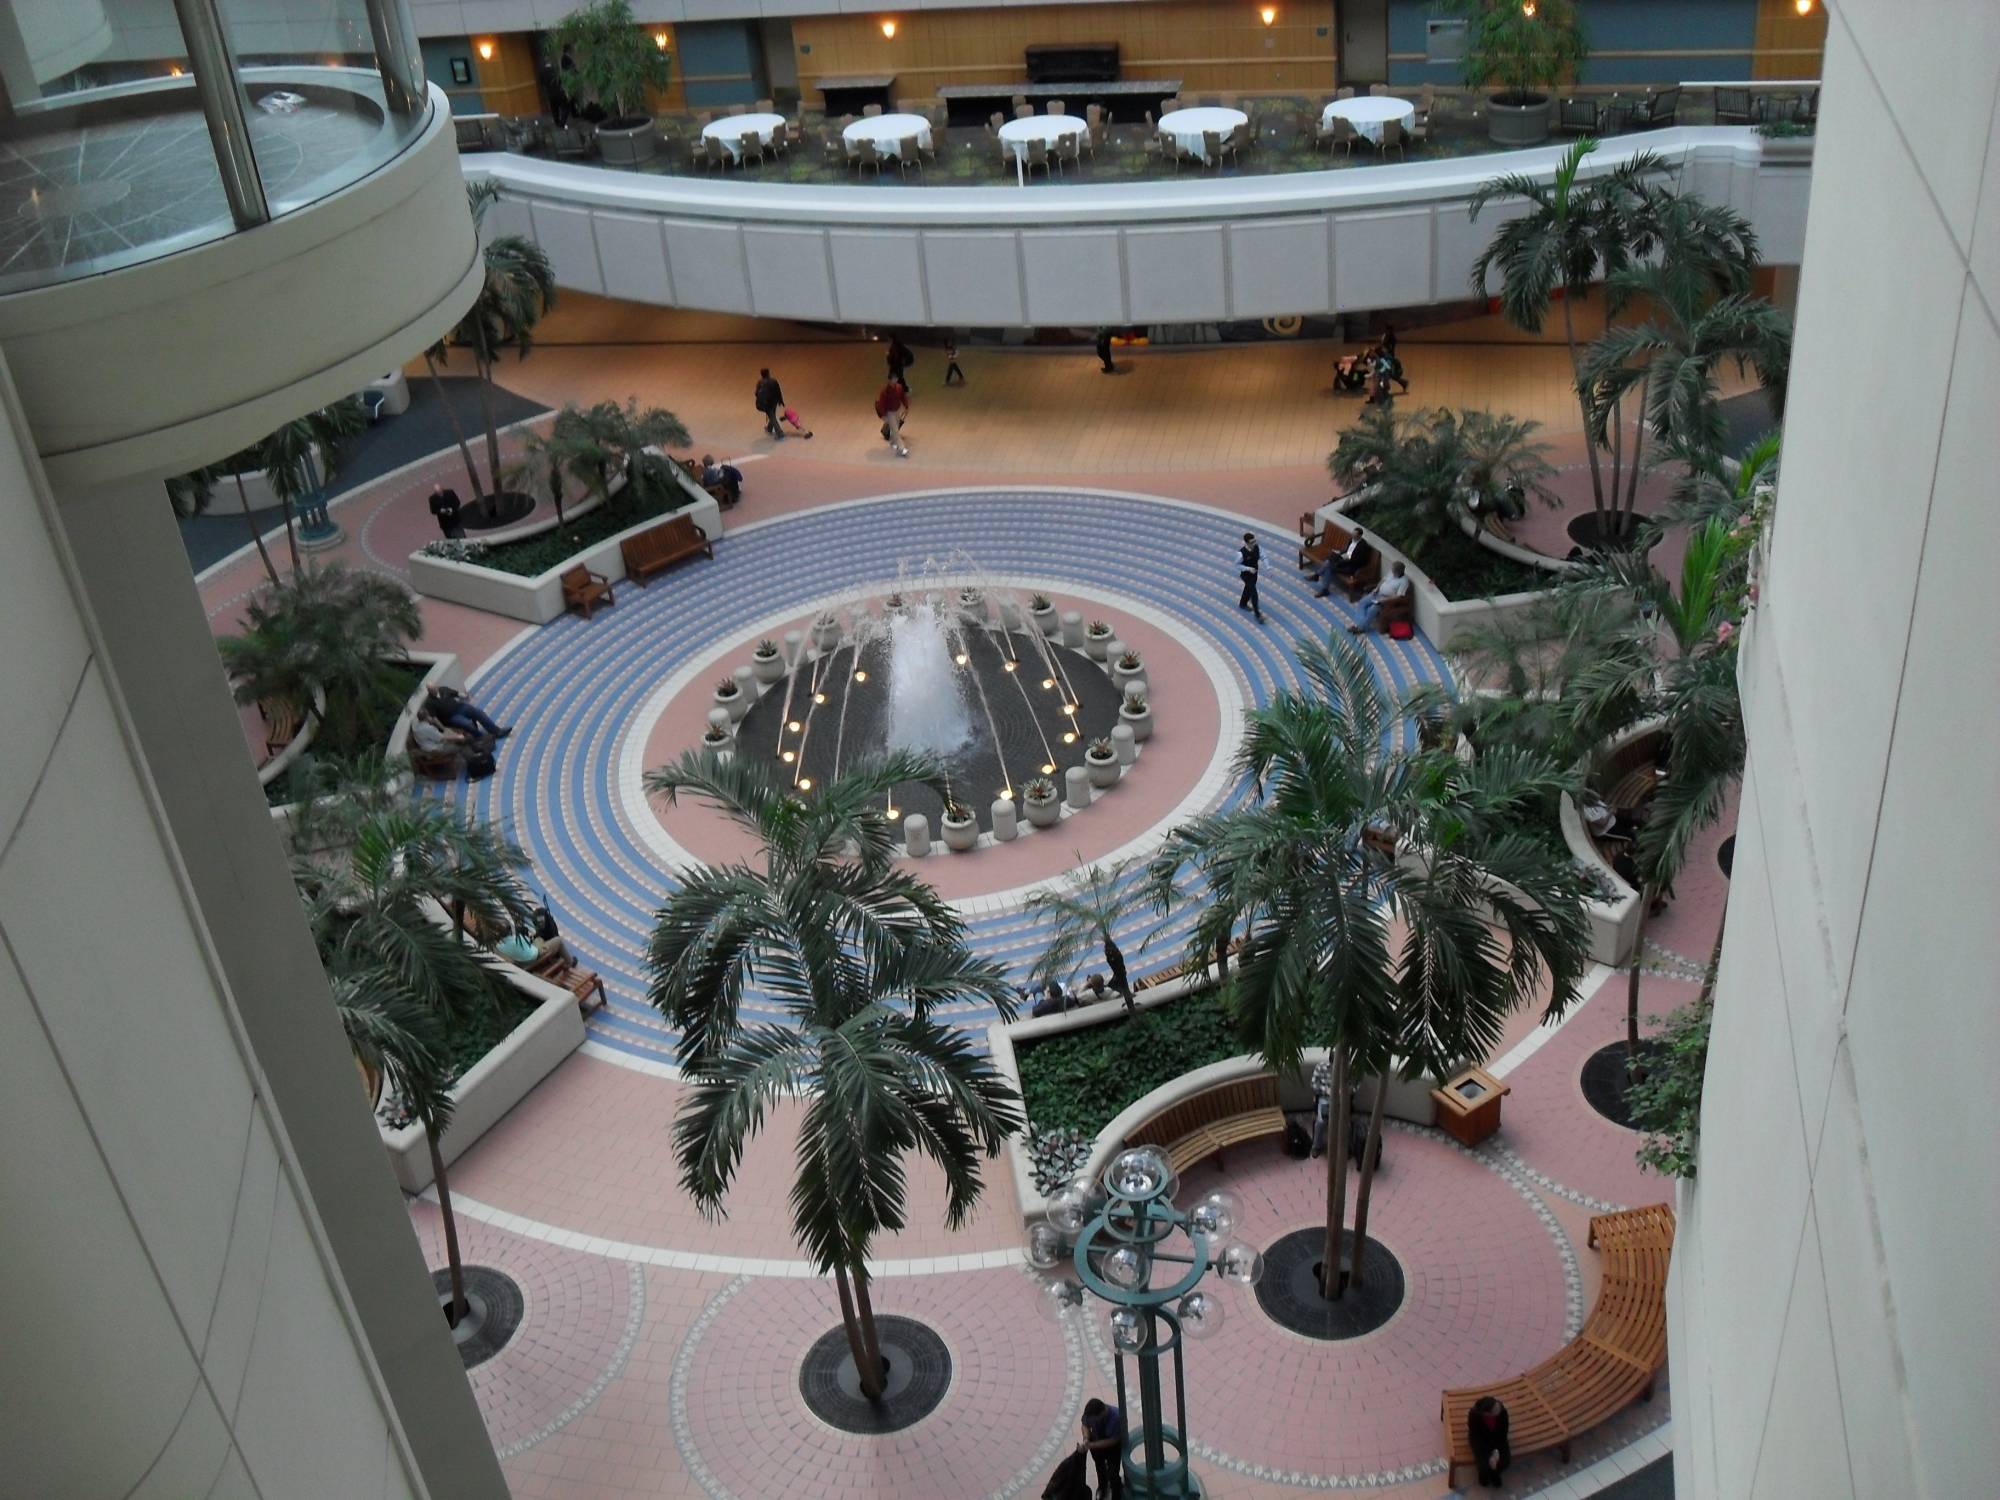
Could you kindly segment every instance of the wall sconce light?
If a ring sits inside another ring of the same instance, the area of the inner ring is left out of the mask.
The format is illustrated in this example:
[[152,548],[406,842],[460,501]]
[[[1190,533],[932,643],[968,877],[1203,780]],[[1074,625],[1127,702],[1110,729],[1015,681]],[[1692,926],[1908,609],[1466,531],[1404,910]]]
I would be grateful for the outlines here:
[[653,39],[658,49],[663,52],[667,50],[669,41],[669,35],[664,29],[653,33]]
[[1263,24],[1267,27],[1272,26],[1276,20],[1277,11],[1275,6],[1267,5],[1260,9],[1259,14]]
[[1809,16],[1813,10],[1814,0],[1795,0],[1795,10],[1800,17]]
[[885,38],[893,39],[897,31],[897,23],[892,19],[885,19],[881,24],[881,31]]
[[489,39],[482,39],[476,43],[476,51],[482,60],[490,61],[494,55],[495,43]]

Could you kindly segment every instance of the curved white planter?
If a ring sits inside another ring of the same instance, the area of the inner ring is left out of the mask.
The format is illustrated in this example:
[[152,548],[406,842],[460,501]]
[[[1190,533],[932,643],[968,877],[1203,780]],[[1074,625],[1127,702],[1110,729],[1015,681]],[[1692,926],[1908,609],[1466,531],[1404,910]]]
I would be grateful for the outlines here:
[[[404,790],[414,784],[414,777],[403,763],[407,755],[410,729],[429,689],[440,684],[462,690],[466,681],[456,654],[412,650],[408,653],[410,662],[427,664],[424,674],[407,701],[392,730],[385,751],[385,762],[398,768],[389,778],[389,785]],[[291,825],[305,806],[301,803],[288,803],[272,807],[270,811],[272,822],[288,837]]]
[[286,772],[306,751],[316,737],[325,709],[324,691],[315,688],[313,712],[307,716],[298,733],[279,753],[258,769],[259,786],[268,786]]
[[[1585,907],[1592,933],[1591,954],[1596,961],[1615,967],[1629,963],[1637,946],[1641,895],[1615,873],[1598,852],[1573,798],[1567,792],[1560,797],[1559,816],[1563,837],[1574,859],[1600,872],[1620,894],[1614,901],[1585,900]],[[1638,740],[1659,733],[1665,721],[1656,719],[1645,721],[1606,741],[1596,754],[1600,758],[1613,755]]]

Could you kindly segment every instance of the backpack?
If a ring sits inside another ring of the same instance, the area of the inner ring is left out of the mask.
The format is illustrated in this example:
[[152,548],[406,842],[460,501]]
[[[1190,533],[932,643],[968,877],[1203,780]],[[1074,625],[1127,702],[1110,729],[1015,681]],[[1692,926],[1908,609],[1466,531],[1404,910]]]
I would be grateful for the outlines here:
[[530,914],[530,921],[537,940],[544,943],[554,940],[559,934],[557,925],[549,909],[543,904],[535,907]]
[[482,750],[468,753],[465,759],[466,774],[469,780],[478,780],[485,779],[495,774],[498,766],[491,751]]
[[1401,641],[1412,639],[1414,635],[1414,626],[1408,619],[1397,619],[1389,622],[1385,632],[1390,639]]
[[1086,1473],[1086,1458],[1083,1451],[1077,1449],[1059,1463],[1042,1493],[1043,1500],[1089,1500],[1090,1491]]

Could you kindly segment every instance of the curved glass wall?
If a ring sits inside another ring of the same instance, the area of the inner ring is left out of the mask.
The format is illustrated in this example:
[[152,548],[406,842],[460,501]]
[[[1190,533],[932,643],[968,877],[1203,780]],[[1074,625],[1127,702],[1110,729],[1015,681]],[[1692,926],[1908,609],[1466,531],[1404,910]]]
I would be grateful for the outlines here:
[[424,127],[431,107],[406,0],[0,0],[0,294],[105,272],[248,229],[328,196],[393,159]]

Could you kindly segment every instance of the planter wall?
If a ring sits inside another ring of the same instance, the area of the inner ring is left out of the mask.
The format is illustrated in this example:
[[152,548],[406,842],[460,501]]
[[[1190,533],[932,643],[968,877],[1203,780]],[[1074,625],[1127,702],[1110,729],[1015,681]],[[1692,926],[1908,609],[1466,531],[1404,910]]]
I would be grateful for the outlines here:
[[267,786],[287,771],[304,754],[316,737],[325,707],[325,698],[322,690],[314,689],[314,712],[306,718],[298,733],[281,751],[258,769],[259,786]]
[[1479,546],[1507,559],[1552,574],[1552,584],[1564,576],[1577,570],[1578,565],[1565,559],[1558,559],[1505,540],[1488,531],[1469,516],[1459,515],[1456,519],[1461,531]]
[[[1449,600],[1419,567],[1364,524],[1351,521],[1346,507],[1366,499],[1366,491],[1320,507],[1315,516],[1322,522],[1336,517],[1342,525],[1362,524],[1370,542],[1382,556],[1385,573],[1395,561],[1403,561],[1412,580],[1417,628],[1440,650],[1447,650],[1459,635],[1469,630],[1493,625],[1528,614],[1545,598],[1547,590],[1537,590],[1469,600]],[[1556,583],[1552,573],[1551,588]]]
[[[534,519],[488,531],[468,531],[464,541],[492,545],[524,540],[540,535],[587,515],[605,504],[606,500],[595,495],[587,495],[572,503],[565,503],[563,522],[559,523],[552,503],[537,495]],[[609,491],[614,496],[623,486],[623,475],[616,477]]]
[[[580,564],[617,582],[625,578],[620,542],[663,521],[664,517],[655,517],[626,529],[570,557],[541,574],[526,578],[467,563],[459,563],[415,553],[409,555],[410,582],[421,594],[535,624],[546,624],[564,614],[560,574]],[[699,497],[683,511],[710,540],[720,539],[723,530],[718,503],[704,492],[696,492]],[[681,475],[684,488],[692,488]]]
[[[1592,958],[1613,967],[1630,962],[1637,944],[1640,907],[1640,894],[1617,875],[1599,854],[1573,798],[1567,792],[1561,796],[1559,813],[1564,840],[1575,858],[1602,873],[1621,894],[1612,902],[1585,901],[1592,931]],[[1663,719],[1646,720],[1605,741],[1592,759],[1595,766],[1641,740],[1656,735],[1665,727]]]
[[[585,1040],[585,1029],[575,998],[568,992],[508,965],[505,978],[517,989],[537,1002],[536,1009],[504,1040],[462,1076],[451,1092],[454,1105],[452,1120],[440,1142],[440,1152],[448,1167]],[[414,1124],[398,1129],[378,1127],[399,1184],[410,1194],[420,1193],[433,1182],[430,1157],[421,1124]]]

